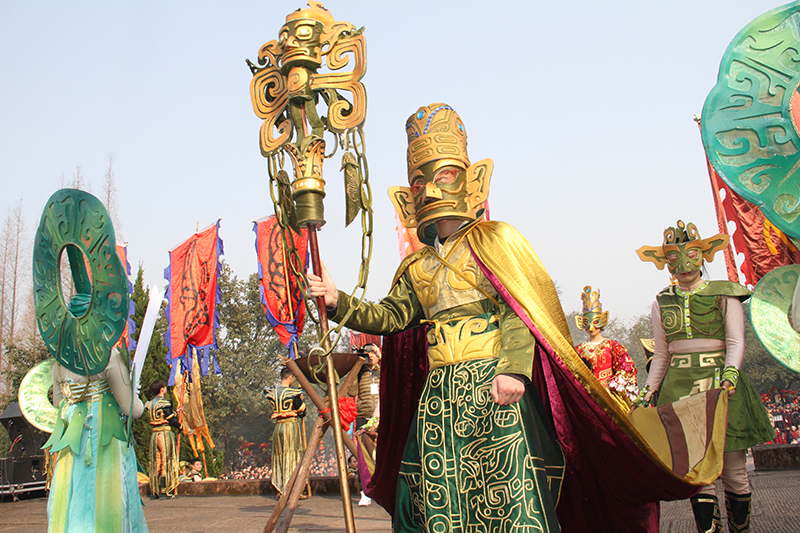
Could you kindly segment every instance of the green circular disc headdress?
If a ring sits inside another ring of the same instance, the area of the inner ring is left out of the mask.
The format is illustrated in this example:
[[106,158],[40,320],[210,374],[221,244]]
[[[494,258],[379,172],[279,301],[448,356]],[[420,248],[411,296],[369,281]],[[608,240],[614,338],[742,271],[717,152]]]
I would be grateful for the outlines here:
[[717,82],[705,101],[701,121],[702,139],[710,162],[723,180],[739,195],[758,206],[772,223],[789,236],[800,238],[800,126],[800,63],[797,52],[800,48],[800,2],[793,2],[761,15],[739,32],[727,49],[722,59]]
[[[73,372],[88,376],[101,372],[108,363],[111,350],[123,332],[129,311],[128,282],[124,268],[116,250],[115,234],[108,212],[100,201],[91,194],[76,189],[61,189],[51,196],[44,209],[36,235],[33,254],[33,283],[36,318],[42,338],[49,350],[63,366]],[[61,260],[64,252],[69,261],[73,285],[64,287],[61,274]]]
[[796,372],[800,372],[800,335],[792,326],[789,319],[789,313],[797,283],[800,278],[800,265],[789,265],[772,270],[759,281],[754,291],[750,306],[751,320],[755,331],[761,343],[779,362]]
[[19,407],[24,416],[33,426],[42,431],[52,433],[55,426],[58,414],[58,410],[53,406],[48,397],[48,392],[53,386],[53,374],[52,370],[55,362],[54,358],[49,358],[35,366],[27,373],[20,384],[18,395]]

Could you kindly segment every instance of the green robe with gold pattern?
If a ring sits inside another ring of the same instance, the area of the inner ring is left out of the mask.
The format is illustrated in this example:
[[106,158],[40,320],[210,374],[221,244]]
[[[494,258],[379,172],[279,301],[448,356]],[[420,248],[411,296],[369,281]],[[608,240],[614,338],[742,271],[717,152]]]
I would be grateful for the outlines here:
[[[466,236],[479,224],[472,224],[451,235],[444,244],[427,247],[403,261],[390,294],[378,304],[363,304],[345,322],[346,327],[372,334],[392,334],[422,323],[428,325],[428,356],[430,369],[402,459],[393,525],[395,531],[559,531],[555,510],[564,462],[551,430],[537,413],[538,395],[530,384],[521,402],[506,406],[495,404],[490,393],[492,381],[497,374],[509,373],[531,378],[535,341],[529,329],[491,285],[474,260]],[[350,308],[350,296],[340,292],[338,309],[332,320],[341,321]]]
[[278,386],[273,390],[267,390],[266,395],[273,409],[273,421],[275,425],[272,438],[272,470],[271,481],[274,487],[282,494],[294,470],[301,460],[304,451],[302,435],[302,421],[298,416],[298,411],[303,404],[300,392],[296,389]]
[[[668,343],[678,340],[703,339],[715,339],[724,342],[726,337],[724,300],[727,296],[746,300],[751,292],[737,283],[726,281],[710,281],[699,290],[684,292],[671,285],[661,291],[656,298],[660,310],[661,322]],[[664,405],[716,387],[725,365],[726,351],[707,353],[695,352],[671,354],[670,365],[659,390],[658,405]],[[729,400],[727,432],[725,451],[743,450],[772,439],[774,435],[765,407],[741,368],[736,392]]]

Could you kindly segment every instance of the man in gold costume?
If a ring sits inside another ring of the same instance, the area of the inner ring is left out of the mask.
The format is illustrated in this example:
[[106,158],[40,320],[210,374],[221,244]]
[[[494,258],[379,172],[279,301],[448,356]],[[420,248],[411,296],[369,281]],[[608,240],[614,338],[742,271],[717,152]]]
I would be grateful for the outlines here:
[[280,374],[280,385],[266,392],[266,396],[272,407],[273,411],[271,417],[275,425],[272,440],[272,473],[271,480],[274,487],[282,494],[295,468],[300,461],[304,450],[301,429],[302,419],[305,415],[305,407],[301,393],[297,389],[291,388],[294,377],[289,368],[283,367]]
[[[405,259],[398,268],[390,294],[377,304],[362,304],[346,319],[345,326],[370,334],[393,334],[421,324],[427,325],[427,352],[429,372],[402,457],[393,521],[395,531],[487,531],[504,530],[559,531],[555,510],[563,467],[562,457],[551,426],[538,412],[542,401],[530,382],[537,343],[525,319],[535,315],[538,327],[550,330],[565,340],[570,338],[554,285],[527,241],[511,225],[483,219],[483,207],[487,196],[492,166],[490,159],[471,164],[466,151],[466,131],[458,114],[449,105],[437,103],[420,108],[407,122],[409,187],[393,187],[389,193],[407,227],[415,227],[420,240],[428,245]],[[322,279],[309,274],[310,295],[323,296],[336,321],[341,321],[351,307],[351,297],[339,291],[324,269]]]
[[172,429],[180,430],[181,426],[177,414],[173,412],[171,401],[166,398],[167,386],[163,380],[159,379],[151,384],[150,391],[155,397],[144,405],[148,413],[152,432],[149,459],[149,475],[152,497],[156,499],[163,495],[171,497],[176,497],[176,489],[179,482],[178,453],[175,436]]

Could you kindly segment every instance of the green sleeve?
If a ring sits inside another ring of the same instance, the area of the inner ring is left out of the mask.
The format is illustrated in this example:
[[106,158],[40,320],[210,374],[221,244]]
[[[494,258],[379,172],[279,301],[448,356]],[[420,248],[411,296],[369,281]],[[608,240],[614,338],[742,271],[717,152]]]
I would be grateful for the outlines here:
[[[396,333],[404,330],[423,316],[421,306],[405,274],[396,283],[389,294],[377,304],[364,301],[351,315],[344,324],[348,328],[368,334],[384,335]],[[351,306],[351,297],[345,293],[339,290],[338,305],[335,313],[330,319],[339,324]]]
[[535,338],[526,325],[505,301],[500,300],[500,325],[502,346],[500,350],[498,363],[495,372],[495,376],[502,374],[516,374],[524,376],[527,380],[531,380],[532,368],[534,358]]

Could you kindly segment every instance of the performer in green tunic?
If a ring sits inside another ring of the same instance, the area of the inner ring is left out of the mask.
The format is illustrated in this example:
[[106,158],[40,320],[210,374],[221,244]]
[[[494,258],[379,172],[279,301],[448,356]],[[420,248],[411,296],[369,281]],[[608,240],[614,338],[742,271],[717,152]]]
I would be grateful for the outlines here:
[[294,470],[301,459],[304,451],[301,429],[302,419],[305,415],[305,407],[301,393],[291,387],[294,377],[288,367],[282,367],[281,372],[281,378],[280,385],[273,390],[267,390],[266,395],[272,407],[273,411],[271,417],[275,425],[272,440],[272,473],[271,480],[274,487],[282,494]]
[[[123,264],[116,252],[115,234],[107,211],[100,200],[86,192],[72,189],[61,189],[52,195],[45,206],[36,235],[33,258],[33,287],[37,323],[42,340],[55,359],[53,366],[53,401],[58,410],[52,434],[42,449],[53,455],[54,464],[47,508],[49,532],[85,533],[103,531],[142,533],[148,531],[138,490],[136,456],[129,430],[130,417],[139,418],[144,409],[131,381],[131,368],[124,342],[115,348],[127,323],[129,305],[128,282]],[[60,278],[68,273],[61,265],[64,258],[68,258],[74,294],[67,299]]]
[[[655,339],[655,350],[643,397],[647,399],[658,390],[658,405],[667,404],[721,386],[729,390],[730,398],[722,480],[725,490],[729,530],[736,533],[748,531],[752,496],[745,465],[747,448],[770,440],[774,436],[767,414],[758,396],[741,370],[744,357],[744,326],[742,302],[750,297],[750,291],[736,282],[703,280],[701,271],[704,259],[711,261],[715,253],[728,245],[729,237],[721,234],[701,240],[696,225],[679,221],[676,226],[665,229],[663,246],[657,247],[642,247],[637,252],[642,260],[653,262],[660,270],[666,265],[677,280],[677,285],[670,285],[657,295],[651,313]],[[723,532],[715,484],[706,487],[691,501],[699,532]]]
[[151,394],[155,395],[153,399],[144,405],[149,415],[152,432],[151,439],[148,471],[152,497],[159,498],[162,494],[171,497],[176,497],[176,489],[179,482],[178,455],[175,436],[172,429],[180,430],[181,426],[177,414],[173,412],[172,403],[165,396],[167,392],[167,384],[161,378],[152,383],[150,388]]
[[[487,197],[492,164],[488,159],[471,165],[466,150],[466,131],[458,114],[447,104],[433,104],[419,109],[407,122],[409,188],[393,187],[389,192],[407,226],[415,224],[418,237],[429,246],[409,256],[398,269],[391,293],[378,304],[361,304],[345,322],[346,327],[372,334],[391,334],[423,323],[427,325],[429,372],[402,459],[393,524],[395,531],[504,531],[512,529],[549,532],[560,531],[555,514],[561,454],[535,410],[533,395],[526,394],[526,384],[530,381],[535,343],[532,333],[483,272],[482,265],[517,266],[519,257],[527,257],[523,283],[537,283],[538,309],[566,331],[566,324],[552,282],[528,243],[514,228],[503,223],[482,221],[483,205]],[[311,296],[325,296],[326,305],[335,312],[332,320],[340,322],[350,309],[350,297],[338,291],[324,269],[322,279],[309,274]]]

